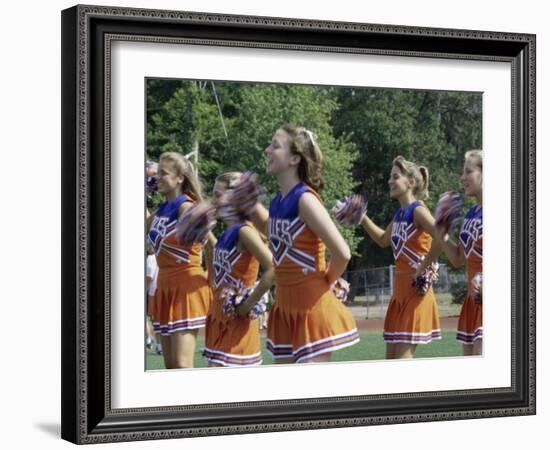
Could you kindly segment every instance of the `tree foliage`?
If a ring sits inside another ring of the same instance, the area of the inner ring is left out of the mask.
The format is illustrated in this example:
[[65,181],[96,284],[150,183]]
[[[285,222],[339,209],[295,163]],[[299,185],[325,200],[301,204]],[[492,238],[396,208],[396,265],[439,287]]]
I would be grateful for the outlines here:
[[[264,151],[276,130],[287,122],[307,127],[316,134],[326,162],[326,188],[321,194],[328,209],[337,199],[353,191],[365,194],[369,202],[369,215],[382,227],[390,222],[398,205],[389,199],[387,181],[393,159],[399,155],[429,168],[431,199],[426,202],[432,209],[440,193],[449,190],[460,190],[459,180],[464,151],[481,146],[481,94],[469,93],[363,88],[346,88],[294,85],[152,79],[147,81],[147,157],[156,160],[163,151],[172,150],[187,154],[198,148],[198,171],[206,193],[211,192],[215,178],[222,172],[251,170],[259,174],[268,191],[268,200],[277,192],[276,179],[266,176]],[[390,253],[376,248],[360,229],[341,229],[355,256],[349,268],[380,266],[393,262]]]
[[[430,176],[429,186],[430,198],[425,202],[432,211],[439,196],[443,192],[450,190],[460,191],[460,176],[465,150],[481,147],[481,95],[473,93],[401,90],[395,89],[337,89],[337,100],[340,106],[338,113],[333,116],[332,124],[336,135],[350,136],[359,153],[353,169],[353,179],[361,181],[360,190],[369,200],[369,216],[378,224],[383,227],[390,223],[398,207],[397,203],[390,199],[387,182],[393,159],[399,155],[428,168]],[[392,264],[391,250],[380,250],[370,239],[366,239],[357,251],[363,256],[353,259],[351,268]]]

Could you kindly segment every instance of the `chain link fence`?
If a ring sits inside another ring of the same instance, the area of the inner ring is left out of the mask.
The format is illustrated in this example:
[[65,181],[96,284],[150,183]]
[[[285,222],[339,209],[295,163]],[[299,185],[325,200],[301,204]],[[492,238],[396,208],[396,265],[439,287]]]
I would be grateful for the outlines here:
[[[390,300],[393,289],[395,266],[391,265],[383,267],[346,271],[343,276],[350,284],[350,292],[348,298],[348,305],[352,307],[365,307],[366,319],[384,318]],[[454,315],[458,312],[460,305],[456,305],[462,300],[461,293],[457,295],[461,298],[455,299],[457,290],[466,284],[466,276],[464,270],[456,271],[448,270],[447,264],[439,264],[439,279],[434,285],[434,290],[442,316],[449,315]]]

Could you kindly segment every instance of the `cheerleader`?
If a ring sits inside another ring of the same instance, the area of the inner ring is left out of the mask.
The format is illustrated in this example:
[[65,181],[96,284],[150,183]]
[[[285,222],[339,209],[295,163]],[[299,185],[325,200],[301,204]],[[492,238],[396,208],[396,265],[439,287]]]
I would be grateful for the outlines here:
[[457,341],[462,343],[465,356],[482,355],[482,341],[483,335],[481,293],[483,224],[482,203],[482,150],[471,150],[466,153],[461,179],[466,196],[475,198],[476,202],[468,211],[463,222],[458,238],[458,244],[449,238],[449,234],[442,228],[437,228],[437,235],[442,244],[443,250],[454,267],[461,267],[466,263],[467,269],[467,294],[462,307],[457,329]]
[[[210,366],[247,366],[261,364],[260,336],[257,310],[261,313],[258,302],[274,283],[274,272],[271,253],[255,228],[235,211],[230,211],[228,205],[224,203],[223,196],[231,182],[238,180],[242,173],[230,172],[219,176],[215,181],[213,203],[218,209],[218,215],[227,223],[227,228],[216,243],[214,249],[213,260],[209,265],[209,277],[214,289],[214,301],[206,323],[206,340],[203,354]],[[249,295],[232,311],[230,293],[232,289],[249,290]],[[259,265],[261,265],[263,274],[256,287],[252,288],[257,280]]]
[[[274,133],[271,144],[266,148],[266,172],[277,179],[280,191],[271,201],[268,215],[259,205],[254,209],[253,217],[258,225],[267,226],[268,236],[275,266],[276,286],[275,301],[269,315],[267,347],[276,363],[330,362],[332,352],[355,344],[360,340],[355,322],[350,312],[334,295],[331,288],[342,274],[351,256],[349,248],[337,229],[323,205],[318,193],[323,187],[323,157],[314,135],[303,127],[285,125]],[[328,265],[325,260],[325,245],[330,250],[331,259]]]
[[435,226],[433,217],[420,199],[427,198],[429,177],[427,167],[420,167],[398,155],[393,161],[388,184],[391,198],[398,201],[400,206],[391,222],[384,230],[379,227],[365,214],[360,223],[369,236],[381,247],[392,247],[395,263],[394,289],[387,311],[384,324],[384,339],[386,343],[386,359],[412,358],[418,344],[427,344],[435,340],[441,339],[441,334],[438,309],[433,291],[429,284],[421,293],[412,285],[418,275],[418,268],[422,261],[426,267],[436,260],[442,249],[435,241],[432,247],[432,241],[435,231]]
[[153,323],[156,333],[160,333],[165,365],[167,369],[193,367],[194,353],[198,329],[204,327],[212,299],[212,293],[205,273],[200,264],[201,244],[195,244],[188,246],[180,245],[175,235],[175,231],[178,218],[196,202],[202,199],[200,185],[190,162],[179,153],[168,152],[161,155],[158,170],[158,191],[167,199],[150,219],[151,224],[148,235],[149,240],[155,251],[159,270],[156,290],[152,306]]

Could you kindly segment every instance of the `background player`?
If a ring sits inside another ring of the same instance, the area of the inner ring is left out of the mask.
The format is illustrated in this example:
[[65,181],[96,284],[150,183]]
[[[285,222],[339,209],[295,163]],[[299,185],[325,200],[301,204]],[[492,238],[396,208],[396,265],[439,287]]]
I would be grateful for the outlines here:
[[481,290],[481,286],[475,286],[476,281],[482,273],[483,239],[482,183],[482,150],[471,150],[466,153],[461,179],[466,196],[475,198],[476,202],[467,212],[460,231],[457,244],[450,239],[449,234],[440,229],[437,230],[437,235],[441,243],[444,251],[453,266],[460,267],[466,264],[467,268],[467,294],[462,307],[457,332],[457,341],[463,344],[464,356],[482,355],[482,340],[483,336]]
[[158,190],[166,199],[150,219],[151,224],[148,236],[156,254],[159,271],[156,290],[152,310],[155,331],[161,334],[161,340],[165,365],[167,369],[193,367],[194,352],[198,328],[205,327],[206,319],[212,299],[212,293],[204,271],[200,264],[200,243],[189,246],[180,245],[174,234],[178,219],[194,202],[202,200],[200,184],[194,172],[192,164],[179,153],[169,152],[162,154],[159,160]]
[[[228,211],[228,205],[223,203],[222,199],[231,182],[238,180],[241,175],[238,171],[221,174],[216,180],[213,193],[213,204],[218,207],[218,217],[224,218],[227,228],[216,243],[209,278],[214,290],[214,302],[207,319],[205,348],[203,353],[210,366],[244,366],[262,364],[258,318],[250,319],[248,314],[272,285],[274,280],[274,272],[271,253],[254,227],[235,211]],[[237,317],[231,317],[224,313],[223,291],[229,287],[237,287],[240,282],[253,291],[236,309]],[[263,274],[257,285],[252,290],[257,278],[259,265],[261,265]]]
[[386,359],[413,358],[417,344],[427,344],[435,340],[441,339],[441,334],[438,309],[432,287],[422,296],[412,285],[417,269],[422,260],[427,265],[436,259],[442,250],[437,244],[432,246],[432,237],[435,232],[434,219],[421,200],[428,197],[428,189],[429,177],[427,168],[417,165],[398,156],[393,161],[388,185],[391,199],[398,201],[400,206],[391,222],[385,230],[378,227],[365,213],[361,223],[368,235],[381,247],[391,246],[395,260],[395,272],[394,289],[386,314],[384,325],[384,339],[386,343]]

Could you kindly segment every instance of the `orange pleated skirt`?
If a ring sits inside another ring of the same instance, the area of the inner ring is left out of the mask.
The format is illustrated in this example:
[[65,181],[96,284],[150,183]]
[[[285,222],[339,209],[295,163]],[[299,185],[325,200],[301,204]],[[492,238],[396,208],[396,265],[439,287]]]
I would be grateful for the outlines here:
[[321,354],[330,352],[350,346],[359,342],[359,336],[355,322],[349,310],[334,296],[323,272],[313,275],[300,284],[284,285],[277,284],[274,305],[269,314],[267,348],[275,359],[284,358],[291,359],[296,363],[309,359]]
[[457,329],[457,341],[465,345],[473,345],[474,342],[483,338],[482,315],[482,304],[477,304],[471,295],[467,295],[462,307]]
[[412,276],[408,274],[396,275],[394,282],[394,292],[389,304],[384,323],[384,339],[386,343],[395,344],[399,343],[410,344],[427,344],[435,340],[441,339],[439,313],[434,293],[432,288],[423,296],[419,295],[412,286]]
[[192,330],[204,327],[206,323],[206,318],[212,303],[212,292],[206,276],[204,270],[200,267],[186,267],[180,270],[164,271],[160,269],[157,282],[157,288],[152,305],[153,324],[155,333],[168,336],[176,332]]
[[260,341],[259,324],[257,319],[252,320],[242,317],[230,318],[223,313],[221,300],[216,297],[206,321],[206,333],[205,346],[203,350],[203,355],[208,361],[225,366],[248,366],[261,364],[262,360],[260,346]]

